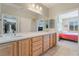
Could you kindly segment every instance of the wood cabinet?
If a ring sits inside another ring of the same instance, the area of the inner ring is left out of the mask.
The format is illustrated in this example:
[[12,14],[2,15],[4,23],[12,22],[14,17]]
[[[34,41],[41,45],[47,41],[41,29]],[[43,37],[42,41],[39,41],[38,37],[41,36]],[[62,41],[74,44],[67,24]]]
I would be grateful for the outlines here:
[[19,41],[13,42],[2,44],[0,44],[0,56],[18,56],[16,55],[21,56],[32,56],[30,55],[34,56],[37,56],[42,54],[50,48],[51,48],[56,45],[56,33],[52,33],[54,34],[49,34],[40,36],[34,37],[27,39],[23,39]]
[[15,42],[10,42],[12,43],[1,44],[0,47],[0,56],[17,56],[17,43]]
[[36,37],[32,38],[32,45],[31,43],[32,47],[32,55],[35,56],[42,54],[42,36],[38,36],[40,37]]
[[54,41],[53,39],[54,45],[55,46],[57,42],[56,38],[57,39],[56,35],[57,36],[55,32],[53,35]]
[[45,35],[43,38],[43,52],[47,51],[49,48],[49,35]]
[[50,48],[51,48],[56,45],[56,33],[52,33],[54,34],[50,34],[49,44]]
[[19,43],[19,56],[29,56],[30,54],[31,45],[30,44],[30,39],[26,39],[19,41],[18,45]]
[[49,45],[49,46],[51,49],[54,45],[54,40],[53,36],[55,35],[51,34],[50,33]]

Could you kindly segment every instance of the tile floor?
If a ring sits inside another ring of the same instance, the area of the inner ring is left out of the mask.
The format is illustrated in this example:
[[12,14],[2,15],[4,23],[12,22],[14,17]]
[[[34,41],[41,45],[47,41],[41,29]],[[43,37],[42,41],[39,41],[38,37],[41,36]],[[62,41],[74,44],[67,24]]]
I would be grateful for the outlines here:
[[57,46],[49,50],[44,54],[42,55],[45,56],[79,56],[79,47],[78,43],[64,40],[60,40],[59,42],[58,40]]

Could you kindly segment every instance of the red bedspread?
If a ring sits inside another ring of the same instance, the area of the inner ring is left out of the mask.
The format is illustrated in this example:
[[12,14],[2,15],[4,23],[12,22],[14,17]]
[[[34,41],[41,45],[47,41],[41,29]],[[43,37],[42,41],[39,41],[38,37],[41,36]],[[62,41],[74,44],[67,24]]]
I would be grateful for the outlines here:
[[78,41],[78,35],[72,35],[68,34],[70,35],[66,34],[62,33],[63,34],[59,34],[59,38],[62,38],[75,41]]

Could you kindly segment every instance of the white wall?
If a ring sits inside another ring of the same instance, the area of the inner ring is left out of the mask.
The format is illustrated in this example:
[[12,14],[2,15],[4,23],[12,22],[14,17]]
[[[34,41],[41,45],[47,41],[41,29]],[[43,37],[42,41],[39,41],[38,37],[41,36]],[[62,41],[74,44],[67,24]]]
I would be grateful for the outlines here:
[[[69,31],[69,27],[68,27],[69,26],[69,21],[71,20],[72,21],[76,20],[78,18],[78,10],[74,10],[75,11],[68,12],[60,15],[59,15],[59,19],[58,20],[59,20],[59,29],[62,32],[62,31]],[[63,26],[64,24],[65,26]],[[67,26],[67,27],[66,27]]]
[[[56,22],[58,21],[59,17],[58,16],[62,14],[63,14],[74,11],[75,10],[79,10],[79,4],[78,3],[72,4],[74,3],[61,3],[56,5],[55,5],[49,9],[49,18],[52,19],[56,20]],[[57,30],[57,23],[59,25],[57,22],[56,24],[56,28]]]
[[31,30],[35,32],[36,30],[37,32],[37,19],[32,19],[31,24],[32,22]]
[[79,8],[79,4],[78,3],[72,4],[74,3],[60,3],[62,4],[58,4],[49,9],[50,11],[49,12],[49,16],[51,19],[55,19],[56,17],[57,16],[61,14],[65,14],[64,13],[73,11]]
[[32,22],[31,24],[31,19],[29,18],[20,17],[20,32],[25,33],[26,32],[30,32],[31,30]]
[[[41,11],[38,9],[40,12],[42,16],[47,17],[49,16],[49,8],[48,8],[40,3],[36,3],[35,2],[36,7],[38,4],[38,6],[43,8],[42,9]],[[24,7],[24,9],[33,8],[34,7],[30,5],[35,3],[22,3],[21,4],[19,3],[20,4],[16,3],[15,4],[15,5],[19,6],[23,9]],[[32,9],[32,10],[33,10],[34,9]],[[36,10],[36,9],[35,8],[35,10]]]
[[63,32],[67,32],[65,31],[70,32],[78,32],[79,30],[77,31],[70,31],[69,28],[69,22],[72,21],[77,21],[79,24],[79,18],[77,17],[74,17],[72,18],[63,19],[62,21],[62,24]]

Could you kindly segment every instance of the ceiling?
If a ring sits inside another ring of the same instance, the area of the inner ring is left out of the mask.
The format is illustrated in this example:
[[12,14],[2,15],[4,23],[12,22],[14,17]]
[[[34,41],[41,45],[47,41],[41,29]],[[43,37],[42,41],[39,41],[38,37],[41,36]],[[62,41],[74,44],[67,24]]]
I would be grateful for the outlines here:
[[74,5],[72,6],[76,5],[75,6],[78,5],[79,5],[79,3],[42,3],[43,5],[49,8],[59,6],[67,6]]
[[42,3],[43,5],[49,8],[53,7],[54,6],[60,4],[58,3]]

